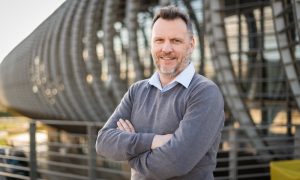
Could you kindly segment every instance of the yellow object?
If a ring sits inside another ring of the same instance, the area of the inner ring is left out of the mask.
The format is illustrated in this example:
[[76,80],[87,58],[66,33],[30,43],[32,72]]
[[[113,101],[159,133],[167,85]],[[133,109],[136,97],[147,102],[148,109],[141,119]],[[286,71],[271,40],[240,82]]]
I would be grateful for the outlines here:
[[271,162],[270,166],[271,170],[271,180],[300,180],[300,160],[287,160],[283,161],[275,161]]

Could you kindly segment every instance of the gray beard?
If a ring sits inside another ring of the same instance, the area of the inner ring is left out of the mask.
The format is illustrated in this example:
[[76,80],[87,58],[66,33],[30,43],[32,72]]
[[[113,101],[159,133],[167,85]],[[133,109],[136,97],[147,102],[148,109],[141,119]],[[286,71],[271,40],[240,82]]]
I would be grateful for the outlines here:
[[177,72],[176,69],[178,67],[175,68],[173,72],[167,73],[162,72],[158,66],[156,64],[156,67],[159,73],[170,78],[174,78],[179,74],[191,63],[191,59],[190,56],[184,61],[186,61],[185,66]]

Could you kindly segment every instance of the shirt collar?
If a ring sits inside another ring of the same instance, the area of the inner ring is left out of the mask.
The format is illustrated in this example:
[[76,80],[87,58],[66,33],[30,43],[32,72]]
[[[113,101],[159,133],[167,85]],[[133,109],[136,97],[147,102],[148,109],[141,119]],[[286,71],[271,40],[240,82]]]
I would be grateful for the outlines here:
[[[174,82],[177,82],[181,84],[187,89],[194,75],[195,71],[194,65],[191,62],[180,74],[176,76],[176,77],[170,84]],[[149,84],[154,86],[159,89],[162,89],[161,84],[159,79],[159,75],[158,72],[155,72],[150,78],[148,82],[149,82]]]

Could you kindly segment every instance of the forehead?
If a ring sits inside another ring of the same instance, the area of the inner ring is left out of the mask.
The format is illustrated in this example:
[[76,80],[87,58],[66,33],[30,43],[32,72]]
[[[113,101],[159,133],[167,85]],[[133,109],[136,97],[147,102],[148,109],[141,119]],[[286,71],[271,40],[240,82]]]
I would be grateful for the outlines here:
[[154,23],[152,30],[152,35],[153,37],[160,36],[184,36],[188,34],[188,31],[187,26],[183,20],[179,18],[177,18],[173,20],[168,20],[160,18]]

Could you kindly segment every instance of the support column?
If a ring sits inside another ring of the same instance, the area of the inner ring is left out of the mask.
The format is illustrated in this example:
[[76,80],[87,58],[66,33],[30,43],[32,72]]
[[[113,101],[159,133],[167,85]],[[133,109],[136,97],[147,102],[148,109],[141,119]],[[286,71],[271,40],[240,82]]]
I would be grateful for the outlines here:
[[30,158],[29,156],[30,163],[29,161],[30,167],[30,179],[32,180],[36,180],[37,178],[37,164],[36,147],[36,121],[34,120],[33,119],[30,123],[29,133],[30,137]]

